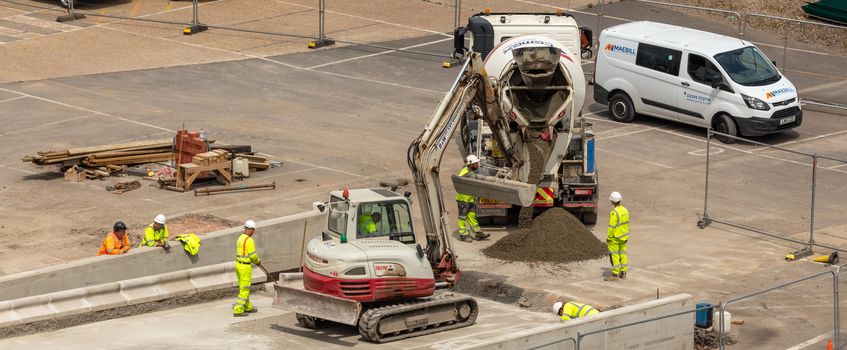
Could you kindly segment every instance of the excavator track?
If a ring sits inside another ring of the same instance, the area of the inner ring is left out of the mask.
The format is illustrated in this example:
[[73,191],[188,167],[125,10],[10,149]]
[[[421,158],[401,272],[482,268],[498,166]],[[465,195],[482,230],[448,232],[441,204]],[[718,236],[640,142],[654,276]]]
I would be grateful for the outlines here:
[[446,293],[436,297],[417,300],[399,304],[389,305],[373,308],[362,313],[358,322],[359,332],[366,340],[378,343],[385,343],[412,337],[420,336],[468,326],[474,323],[479,313],[478,304],[473,298]]

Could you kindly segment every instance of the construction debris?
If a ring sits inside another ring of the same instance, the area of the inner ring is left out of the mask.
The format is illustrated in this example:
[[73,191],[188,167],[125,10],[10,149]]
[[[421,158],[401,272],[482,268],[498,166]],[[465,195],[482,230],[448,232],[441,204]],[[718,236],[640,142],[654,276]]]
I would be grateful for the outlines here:
[[[694,341],[696,350],[707,350],[718,349],[720,346],[720,339],[719,332],[715,332],[707,329],[695,328]],[[733,345],[737,343],[736,339],[731,338],[729,334],[725,334],[724,341],[724,345]]]
[[502,260],[532,262],[552,262],[563,263],[595,259],[607,257],[608,251],[606,245],[600,241],[574,216],[562,208],[550,208],[533,220],[531,226],[509,234],[490,246],[482,250],[485,255]]
[[114,194],[119,194],[131,191],[137,189],[141,187],[140,181],[135,180],[135,181],[124,182],[120,182],[112,186],[106,186],[106,190]]

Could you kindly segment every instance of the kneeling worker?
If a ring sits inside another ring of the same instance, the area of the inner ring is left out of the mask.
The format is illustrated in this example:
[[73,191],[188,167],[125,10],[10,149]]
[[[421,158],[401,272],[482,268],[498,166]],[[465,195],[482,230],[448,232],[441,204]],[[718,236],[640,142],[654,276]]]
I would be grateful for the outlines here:
[[130,248],[128,237],[126,233],[127,226],[123,222],[119,221],[113,225],[113,231],[108,234],[102,243],[97,255],[118,255],[127,253]]
[[561,316],[561,321],[567,321],[573,319],[599,314],[599,311],[587,304],[583,304],[572,301],[568,301],[567,303],[557,302],[553,305],[553,311],[559,316]]

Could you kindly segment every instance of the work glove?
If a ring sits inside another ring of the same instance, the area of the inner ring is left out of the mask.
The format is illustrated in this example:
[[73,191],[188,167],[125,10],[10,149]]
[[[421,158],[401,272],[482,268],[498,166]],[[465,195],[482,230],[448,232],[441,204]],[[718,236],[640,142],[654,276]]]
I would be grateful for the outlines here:
[[171,247],[170,246],[166,241],[162,246],[165,251],[169,251]]

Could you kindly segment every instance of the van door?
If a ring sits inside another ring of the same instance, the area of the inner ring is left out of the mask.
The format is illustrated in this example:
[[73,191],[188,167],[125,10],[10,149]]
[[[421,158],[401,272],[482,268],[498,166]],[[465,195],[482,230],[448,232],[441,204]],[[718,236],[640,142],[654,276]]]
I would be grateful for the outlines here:
[[682,55],[681,51],[643,43],[639,43],[636,58],[636,68],[640,75],[631,81],[638,91],[641,100],[636,102],[639,112],[663,117],[668,119],[677,120],[677,96],[680,90],[680,84],[681,80],[679,76],[680,62]]
[[720,89],[713,87],[713,83],[717,83],[723,81],[720,71],[715,64],[705,57],[694,53],[686,52],[685,69],[681,83],[681,92],[678,96],[679,116],[680,121],[695,125],[706,126],[708,127],[711,116],[717,112],[715,107]]

